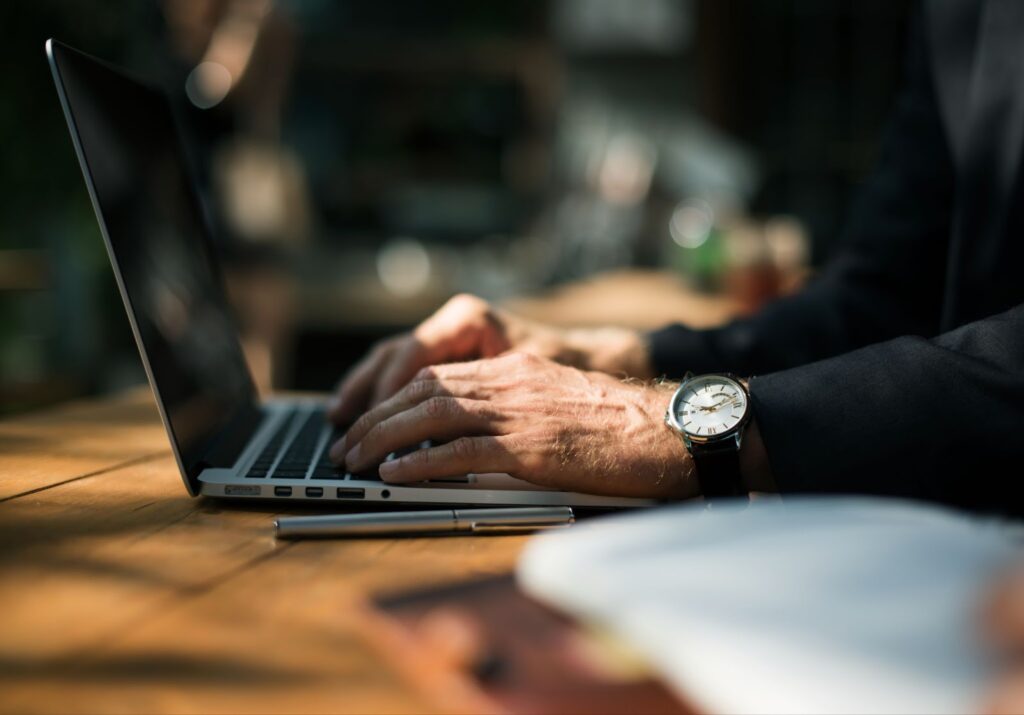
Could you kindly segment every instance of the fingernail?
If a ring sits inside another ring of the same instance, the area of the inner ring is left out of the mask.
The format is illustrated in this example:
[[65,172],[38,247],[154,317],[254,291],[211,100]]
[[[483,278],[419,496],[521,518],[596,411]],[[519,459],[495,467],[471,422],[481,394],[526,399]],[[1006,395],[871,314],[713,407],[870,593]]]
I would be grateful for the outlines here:
[[349,469],[356,469],[360,465],[358,464],[360,457],[360,444],[357,443],[345,456],[344,460]]

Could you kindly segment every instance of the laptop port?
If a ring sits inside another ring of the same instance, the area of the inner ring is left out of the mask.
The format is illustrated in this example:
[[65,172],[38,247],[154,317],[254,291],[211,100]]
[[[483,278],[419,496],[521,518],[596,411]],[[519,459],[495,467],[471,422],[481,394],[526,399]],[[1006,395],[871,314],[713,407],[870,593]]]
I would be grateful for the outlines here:
[[347,488],[343,487],[341,488],[337,488],[336,495],[337,499],[361,499],[365,498],[365,489],[361,488],[353,488],[351,487]]
[[318,498],[323,496],[323,487],[307,487],[305,490],[306,497]]
[[260,496],[261,490],[259,486],[251,485],[226,485],[224,489],[225,496]]
[[292,495],[292,487],[288,486],[275,486],[274,491],[274,495],[278,497],[288,497]]

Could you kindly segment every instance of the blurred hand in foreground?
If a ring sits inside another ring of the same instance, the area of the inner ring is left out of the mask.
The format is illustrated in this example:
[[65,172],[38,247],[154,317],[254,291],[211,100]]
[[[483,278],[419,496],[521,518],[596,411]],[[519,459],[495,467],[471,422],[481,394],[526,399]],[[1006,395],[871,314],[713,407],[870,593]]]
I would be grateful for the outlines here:
[[493,357],[512,351],[527,353],[586,370],[643,378],[652,377],[645,342],[640,332],[616,328],[564,330],[529,321],[498,309],[481,299],[470,295],[457,295],[413,331],[380,342],[341,381],[336,396],[328,408],[328,417],[339,423],[348,421],[392,396],[426,366]]
[[999,682],[987,707],[989,713],[1001,715],[1024,713],[1024,564],[1019,564],[1015,570],[1000,580],[992,594],[985,612],[985,629],[990,641],[994,644],[1006,665]]
[[[642,386],[622,382],[603,373],[579,370],[532,354],[518,352],[492,359],[422,368],[405,387],[364,414],[331,449],[331,458],[355,473],[379,464],[380,478],[389,483],[406,483],[469,473],[503,472],[542,486],[595,494],[655,498],[683,498],[697,495],[698,489],[692,462],[681,441],[662,422],[672,386]],[[380,464],[390,452],[428,439],[451,441]]]

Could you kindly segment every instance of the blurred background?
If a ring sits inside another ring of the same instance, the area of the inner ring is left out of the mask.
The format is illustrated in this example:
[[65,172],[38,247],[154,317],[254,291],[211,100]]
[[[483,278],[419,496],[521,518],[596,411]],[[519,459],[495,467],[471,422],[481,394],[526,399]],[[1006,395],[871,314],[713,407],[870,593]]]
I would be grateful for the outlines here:
[[47,67],[42,44],[50,36],[120,65],[164,88],[172,98],[221,257],[248,358],[262,389],[326,389],[375,339],[415,324],[456,292],[471,292],[555,323],[653,326],[672,319],[711,326],[797,288],[836,247],[851,195],[872,165],[901,74],[909,0],[430,0],[37,0],[0,4],[0,202],[0,415],[79,396],[110,392],[145,380]]

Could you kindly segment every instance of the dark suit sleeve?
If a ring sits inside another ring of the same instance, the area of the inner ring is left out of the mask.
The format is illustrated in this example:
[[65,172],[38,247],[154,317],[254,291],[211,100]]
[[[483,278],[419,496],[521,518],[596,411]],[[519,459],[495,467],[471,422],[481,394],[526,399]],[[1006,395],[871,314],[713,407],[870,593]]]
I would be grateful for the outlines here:
[[754,379],[751,383],[752,404],[780,492],[865,493],[921,498],[982,510],[1024,514],[1024,308],[1023,304],[1003,314],[970,324],[930,340],[917,337],[903,337],[816,363]]
[[860,191],[847,224],[839,252],[812,284],[798,295],[775,302],[756,315],[715,330],[695,331],[678,324],[650,334],[651,359],[657,373],[677,378],[685,372],[729,371],[746,376],[777,371],[850,351],[855,348],[906,334],[934,336],[939,328],[953,191],[953,168],[929,68],[923,23],[919,17],[912,25],[905,82],[884,140],[878,167]]
[[785,493],[868,493],[927,499],[980,510],[1024,514],[1024,305],[938,336],[954,192],[952,158],[940,119],[920,18],[913,28],[906,81],[885,138],[880,165],[859,194],[840,253],[802,294],[774,303],[760,314],[717,330],[697,331],[674,325],[651,335],[652,359],[658,371],[673,377],[685,372],[729,371],[755,377],[751,382],[752,405],[779,489]]

